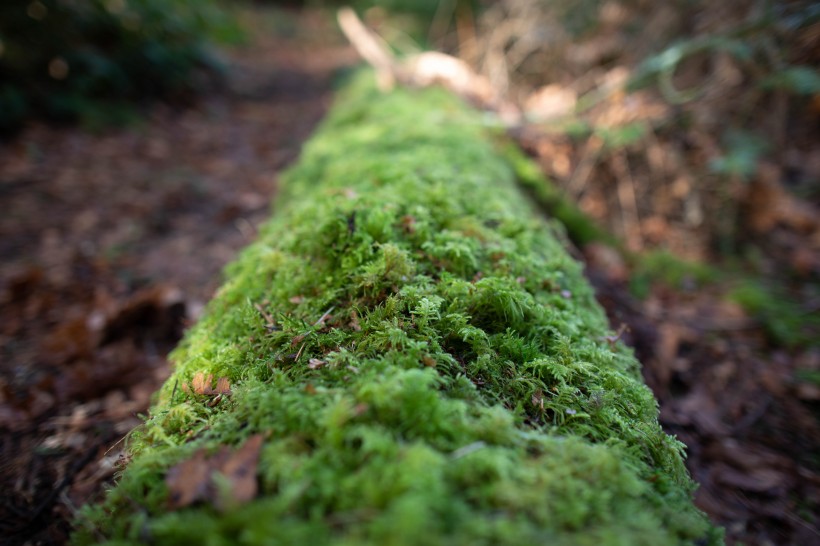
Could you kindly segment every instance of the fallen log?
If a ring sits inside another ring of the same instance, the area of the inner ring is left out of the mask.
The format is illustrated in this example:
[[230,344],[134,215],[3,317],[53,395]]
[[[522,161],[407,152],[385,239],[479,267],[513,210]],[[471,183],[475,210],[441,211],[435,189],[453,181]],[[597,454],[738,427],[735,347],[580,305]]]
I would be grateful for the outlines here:
[[658,425],[656,401],[641,380],[638,361],[613,335],[580,268],[562,246],[562,226],[538,213],[515,186],[515,171],[501,153],[504,138],[483,128],[480,116],[441,89],[378,91],[367,73],[354,79],[284,181],[277,212],[226,273],[228,279],[173,356],[175,371],[162,389],[146,423],[129,438],[129,465],[103,503],[83,509],[74,543],[342,544],[347,545],[694,544],[719,543],[721,535],[691,503],[693,485],[683,464],[683,446]]

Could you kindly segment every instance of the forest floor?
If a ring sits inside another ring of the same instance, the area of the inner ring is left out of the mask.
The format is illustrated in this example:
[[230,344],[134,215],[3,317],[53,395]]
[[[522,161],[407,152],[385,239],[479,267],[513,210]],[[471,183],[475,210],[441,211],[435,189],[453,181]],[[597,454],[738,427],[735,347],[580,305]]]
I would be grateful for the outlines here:
[[[141,422],[152,394],[169,374],[166,356],[218,286],[222,267],[251,239],[275,200],[277,174],[293,160],[332,100],[334,76],[359,61],[323,13],[259,12],[255,17],[252,43],[226,52],[229,70],[226,87],[184,110],[158,105],[139,126],[99,132],[34,124],[0,148],[0,257],[0,488],[6,492],[0,504],[0,544],[65,544],[77,507],[99,496],[118,468],[126,433]],[[645,364],[645,378],[660,400],[662,425],[688,445],[690,472],[701,485],[696,498],[700,507],[727,529],[728,540],[754,544],[809,544],[818,541],[820,495],[819,350],[816,343],[784,344],[772,339],[771,324],[727,298],[725,282],[698,282],[698,271],[671,260],[675,283],[611,247],[594,243],[578,250],[588,261],[588,273],[617,330],[624,323],[630,330],[623,334]],[[784,260],[808,271],[802,283],[815,279],[817,231],[774,220],[766,244],[768,261]],[[530,131],[516,136],[554,178],[556,157],[564,150],[569,164],[583,163],[583,157],[566,151],[565,141]],[[635,227],[642,233],[676,237],[678,247],[703,247],[702,241],[680,229],[659,233],[658,222]],[[607,209],[588,199],[581,207],[605,225]],[[818,313],[820,306],[809,297],[795,313]],[[643,285],[641,298],[635,295],[634,285]]]

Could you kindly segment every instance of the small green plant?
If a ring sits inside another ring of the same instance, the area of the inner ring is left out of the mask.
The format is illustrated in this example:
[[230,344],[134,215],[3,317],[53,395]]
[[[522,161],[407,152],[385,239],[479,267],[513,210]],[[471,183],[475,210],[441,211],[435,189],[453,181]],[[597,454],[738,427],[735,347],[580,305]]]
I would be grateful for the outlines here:
[[679,290],[691,290],[717,280],[719,276],[718,272],[708,265],[696,262],[685,261],[666,251],[655,251],[634,256],[633,272],[630,278],[630,291],[641,300],[647,297],[653,283],[660,283]]
[[761,86],[765,89],[783,89],[790,92],[801,95],[815,95],[820,93],[820,74],[817,69],[806,66],[791,66],[770,75],[761,82]]
[[749,279],[742,282],[728,296],[738,303],[751,315],[759,320],[774,343],[782,344],[788,347],[817,346],[820,342],[820,316],[814,309],[806,309],[791,295],[781,287],[768,285],[761,281]]
[[723,142],[725,153],[710,162],[710,168],[714,173],[743,181],[747,180],[755,174],[760,157],[767,151],[769,144],[765,139],[751,132],[735,130],[730,130],[724,135]]

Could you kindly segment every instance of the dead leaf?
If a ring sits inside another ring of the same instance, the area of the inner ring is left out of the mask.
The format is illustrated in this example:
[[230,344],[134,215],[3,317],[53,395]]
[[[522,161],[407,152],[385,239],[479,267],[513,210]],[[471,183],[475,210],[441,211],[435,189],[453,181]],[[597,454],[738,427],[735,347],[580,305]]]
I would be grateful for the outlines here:
[[[190,506],[198,502],[210,502],[217,508],[222,510],[248,502],[257,496],[258,488],[256,477],[259,456],[263,442],[263,436],[258,434],[251,437],[239,448],[232,451],[228,446],[223,446],[213,455],[207,456],[205,449],[200,449],[189,459],[185,460],[170,468],[165,479],[169,492],[169,508],[174,510]],[[218,480],[222,487],[217,487]],[[218,474],[221,478],[214,479]]]
[[219,394],[226,395],[230,395],[231,393],[230,385],[229,381],[227,377],[218,377],[216,388],[214,389],[214,393]]
[[231,485],[229,494],[231,498],[216,497],[215,504],[217,508],[222,509],[249,502],[256,497],[258,490],[256,476],[259,457],[264,440],[262,434],[256,434],[247,440],[244,445],[227,458],[220,467],[219,471],[228,481]]
[[350,325],[353,329],[353,330],[358,332],[362,329],[359,322],[359,318],[357,313],[354,309],[351,314]]
[[406,233],[411,234],[415,233],[416,229],[415,225],[416,225],[416,218],[410,215],[406,215],[401,218],[401,225],[403,229]]
[[799,383],[796,387],[796,394],[799,399],[806,401],[810,401],[815,402],[820,400],[820,388],[816,385],[808,383]]
[[[98,319],[101,338],[100,343],[104,344],[125,338],[146,338],[159,341],[174,342],[182,336],[183,320],[186,315],[186,304],[184,295],[180,289],[172,286],[158,285],[141,290],[122,303],[111,302],[105,315]],[[106,307],[100,302],[99,307]]]
[[206,374],[203,372],[196,372],[192,378],[190,386],[183,382],[182,386],[182,390],[187,393],[192,393],[200,395],[228,395],[232,394],[229,381],[227,377],[222,377],[218,378],[216,388],[212,388],[213,382],[213,374]]
[[165,479],[166,484],[169,490],[169,508],[176,509],[188,506],[206,497],[210,479],[211,469],[206,458],[205,450],[198,450],[192,458],[181,462],[169,469]]
[[594,242],[586,245],[583,249],[583,254],[586,259],[587,265],[592,272],[599,274],[612,282],[625,282],[629,275],[629,271],[621,254],[614,247],[601,243]]
[[556,84],[552,84],[543,87],[535,91],[527,98],[524,108],[528,118],[536,120],[540,122],[571,114],[576,105],[577,99],[576,93],[571,89]]
[[542,389],[537,389],[531,396],[531,402],[534,407],[538,408],[542,411],[544,411],[544,398]]
[[326,365],[325,361],[313,358],[311,358],[310,360],[309,358],[308,368],[313,370],[318,369]]
[[211,389],[211,385],[213,381],[213,375],[209,374],[205,375],[204,372],[197,372],[192,379],[191,384],[192,389],[194,393],[199,394],[208,394]]
[[717,463],[715,466],[716,477],[718,481],[724,484],[747,491],[758,493],[770,493],[779,488],[783,488],[788,486],[788,479],[783,473],[771,468],[757,468],[746,471],[742,471],[722,463]]

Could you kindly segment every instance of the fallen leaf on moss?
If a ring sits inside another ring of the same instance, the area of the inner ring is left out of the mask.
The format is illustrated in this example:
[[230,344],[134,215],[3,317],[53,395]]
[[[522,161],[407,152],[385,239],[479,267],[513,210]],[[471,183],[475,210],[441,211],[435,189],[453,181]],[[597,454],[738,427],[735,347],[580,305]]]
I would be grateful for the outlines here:
[[258,434],[249,438],[240,448],[233,450],[224,445],[214,454],[208,457],[205,449],[198,450],[191,458],[181,462],[169,469],[165,479],[169,492],[169,508],[173,510],[183,508],[198,502],[210,502],[219,509],[223,509],[245,503],[256,497],[258,490],[256,475],[259,456],[263,442],[263,436]]
[[227,479],[230,486],[229,498],[217,497],[216,504],[217,508],[226,508],[226,503],[232,505],[243,504],[255,498],[258,491],[256,476],[258,462],[263,440],[262,435],[258,434],[249,438],[242,447],[237,450],[226,459],[219,469],[220,473]]
[[216,388],[212,388],[213,380],[213,375],[202,372],[196,372],[192,378],[190,386],[186,383],[181,384],[184,392],[202,395],[229,395],[232,393],[229,381],[227,377],[221,377],[217,379]]
[[406,215],[401,218],[401,225],[406,233],[411,234],[415,233],[416,229],[415,224],[416,226],[416,219],[410,215]]
[[326,363],[325,361],[313,358],[311,358],[308,364],[308,368],[313,370],[318,369],[324,366]]
[[191,387],[194,393],[199,394],[207,394],[211,389],[210,385],[212,384],[213,378],[212,374],[208,374],[206,375],[202,372],[197,372],[192,379],[191,383]]
[[169,508],[176,509],[188,506],[207,497],[211,474],[213,470],[210,465],[204,450],[198,450],[193,457],[178,464],[169,469],[165,480],[169,490]]
[[214,389],[214,393],[217,394],[229,395],[231,392],[229,380],[225,377],[218,378],[216,388]]
[[359,322],[359,318],[357,313],[354,309],[351,314],[350,325],[353,330],[358,332],[362,329]]

